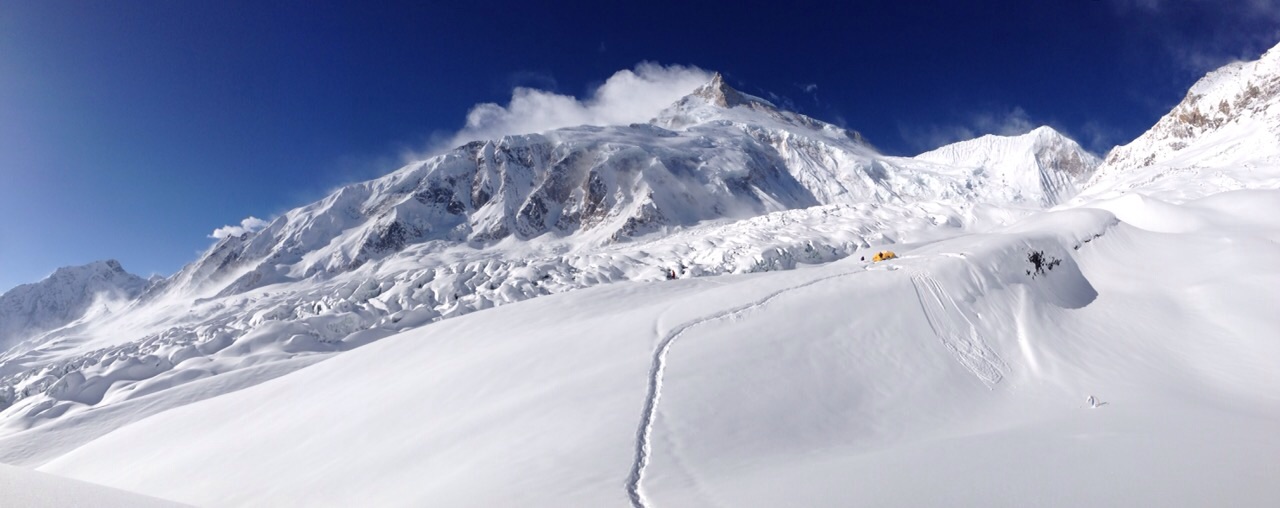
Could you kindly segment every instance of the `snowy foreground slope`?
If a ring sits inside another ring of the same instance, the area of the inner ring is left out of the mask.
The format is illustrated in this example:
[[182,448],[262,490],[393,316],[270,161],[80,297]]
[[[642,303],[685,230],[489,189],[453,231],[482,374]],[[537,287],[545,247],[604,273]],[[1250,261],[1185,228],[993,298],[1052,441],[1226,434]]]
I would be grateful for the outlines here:
[[0,464],[0,499],[5,506],[29,508],[66,508],[70,507],[99,508],[175,508],[183,505],[135,494],[25,469]]
[[[802,270],[651,283],[623,283],[531,300],[445,321],[391,337],[254,387],[161,413],[113,432],[41,466],[44,471],[198,505],[727,506],[975,505],[1022,506],[1274,506],[1280,502],[1280,433],[1279,317],[1280,190],[1228,192],[1201,201],[1125,212],[1199,217],[1201,225],[1176,234],[1146,231],[1097,208],[1044,213],[1004,229],[901,249],[902,259],[869,265],[852,258]],[[1040,271],[1027,258],[1042,252]]]

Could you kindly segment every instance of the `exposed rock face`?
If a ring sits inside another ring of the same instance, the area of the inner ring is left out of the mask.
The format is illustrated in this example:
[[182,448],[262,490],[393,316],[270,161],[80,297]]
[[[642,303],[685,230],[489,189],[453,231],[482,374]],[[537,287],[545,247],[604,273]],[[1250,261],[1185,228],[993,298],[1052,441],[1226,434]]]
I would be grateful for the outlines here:
[[1258,60],[1247,62],[1234,62],[1210,73],[1196,83],[1181,102],[1162,118],[1147,132],[1129,144],[1117,148],[1108,155],[1105,162],[1108,171],[1119,171],[1148,166],[1174,158],[1195,141],[1232,126],[1252,122],[1260,122],[1276,136],[1280,134],[1280,45],[1262,55]]
[[725,83],[721,74],[716,72],[710,82],[695,90],[691,95],[695,97],[699,97],[718,107],[727,108],[755,104],[773,104],[766,103],[761,99],[750,97],[730,87]]
[[1280,185],[1280,45],[1264,53],[1258,60],[1231,63],[1206,75],[1193,86],[1182,101],[1145,133],[1130,143],[1113,149],[1081,194],[1080,200],[1119,197],[1135,191],[1167,201],[1180,202],[1231,189],[1274,188]]

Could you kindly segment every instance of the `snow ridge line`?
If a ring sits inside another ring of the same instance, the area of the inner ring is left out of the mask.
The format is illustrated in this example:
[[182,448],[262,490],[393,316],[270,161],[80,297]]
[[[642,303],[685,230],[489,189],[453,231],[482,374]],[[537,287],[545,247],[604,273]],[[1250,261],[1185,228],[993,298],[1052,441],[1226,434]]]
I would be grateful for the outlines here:
[[641,490],[640,484],[650,460],[652,431],[660,398],[668,354],[675,341],[691,328],[709,322],[733,318],[752,310],[762,307],[781,295],[830,280],[867,271],[863,269],[823,277],[798,285],[776,291],[757,301],[728,309],[683,323],[665,335],[655,351],[648,377],[648,389],[636,437],[635,454],[626,487],[633,508],[647,508],[647,503]]

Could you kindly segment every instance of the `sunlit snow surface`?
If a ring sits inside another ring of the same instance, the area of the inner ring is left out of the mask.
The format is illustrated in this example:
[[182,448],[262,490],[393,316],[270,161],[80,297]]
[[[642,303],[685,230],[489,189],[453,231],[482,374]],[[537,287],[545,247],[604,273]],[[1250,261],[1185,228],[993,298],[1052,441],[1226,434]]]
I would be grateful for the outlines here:
[[[0,461],[171,500],[217,506],[1278,506],[1280,493],[1280,251],[1280,49],[1255,62],[1231,64],[1201,80],[1184,102],[1141,138],[1112,152],[1091,178],[1095,159],[1049,128],[1014,137],[983,137],[910,158],[881,156],[853,132],[788,112],[712,82],[644,125],[574,128],[480,144],[338,191],[324,200],[289,212],[254,234],[222,241],[198,260],[129,303],[75,300],[92,311],[69,322],[58,312],[32,322],[55,329],[29,337],[0,356]],[[555,183],[565,161],[581,161],[608,179],[609,198],[595,198],[591,177],[567,187]],[[508,179],[506,199],[487,194],[495,179]],[[881,249],[895,250],[897,260],[868,262]]]
[[108,508],[176,508],[184,505],[78,481],[26,469],[0,464],[0,505],[27,508],[56,508],[79,507]]
[[[396,335],[271,381],[162,413],[117,430],[43,464],[42,470],[170,499],[204,505],[356,505],[590,506],[967,505],[1197,505],[1272,506],[1280,502],[1280,488],[1272,481],[1280,464],[1280,371],[1273,367],[1280,354],[1280,265],[1280,191],[1246,191],[1180,205],[1127,208],[1122,214],[1198,216],[1205,221],[1178,233],[1147,231],[1098,208],[1043,213],[986,234],[972,234],[899,250],[900,259],[871,265],[853,258],[793,271],[608,285],[487,310]],[[1037,274],[1027,256],[1034,251],[1061,262]],[[93,411],[83,413],[77,427],[93,433]],[[36,444],[46,437],[38,429],[22,441]]]
[[[928,241],[1002,225],[1057,201],[1098,161],[1048,127],[1015,137],[989,137],[962,143],[963,149],[919,159],[881,156],[852,132],[757,101],[721,85],[699,89],[648,124],[602,127],[585,126],[469,144],[374,180],[345,186],[320,201],[286,212],[258,230],[223,239],[172,277],[151,281],[140,296],[74,320],[76,306],[54,291],[29,291],[68,310],[38,323],[45,325],[0,355],[0,436],[252,367],[282,374],[277,362],[344,351],[432,322],[527,299],[620,281],[650,281],[793,269],[854,256],[871,257],[877,248]],[[0,305],[0,323],[28,314]],[[717,93],[735,96],[732,109],[716,104]],[[39,458],[0,455],[6,461],[28,463]]]

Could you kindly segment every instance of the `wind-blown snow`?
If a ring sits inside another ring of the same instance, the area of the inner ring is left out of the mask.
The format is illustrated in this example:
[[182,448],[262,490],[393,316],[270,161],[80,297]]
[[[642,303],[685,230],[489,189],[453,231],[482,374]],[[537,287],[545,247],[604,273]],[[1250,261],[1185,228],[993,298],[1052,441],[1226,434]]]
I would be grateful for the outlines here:
[[[135,298],[145,289],[148,283],[145,279],[129,273],[115,260],[105,260],[81,266],[60,268],[48,277],[37,283],[22,285],[12,289],[0,296],[0,350],[11,348],[14,342],[58,328],[85,317],[101,316],[115,312]],[[0,366],[0,372],[4,372],[4,366]]]
[[[150,287],[126,313],[81,320],[0,355],[0,430],[16,431],[161,391],[192,381],[266,363],[345,351],[403,330],[490,307],[610,282],[678,278],[787,269],[836,260],[877,246],[935,239],[1008,222],[1024,212],[1003,211],[1001,205],[1040,206],[1040,181],[1012,181],[988,169],[879,155],[854,132],[777,108],[765,100],[735,91],[719,75],[658,113],[650,123],[615,126],[580,126],[472,143],[373,180],[346,186],[320,201],[282,214],[268,223],[248,218],[235,231],[223,227],[217,244],[178,273]],[[1050,134],[1023,143],[1035,151],[1038,178],[1061,183],[1084,177],[1074,142]]]
[[[910,158],[881,156],[858,135],[731,89],[718,74],[642,124],[574,127],[472,143],[284,214],[259,229],[225,237],[195,262],[106,313],[89,311],[0,355],[0,461],[198,505],[758,506],[1003,505],[1013,506],[1174,505],[1275,506],[1280,497],[1272,479],[1280,464],[1280,375],[1272,361],[1280,356],[1280,184],[1272,116],[1278,95],[1264,93],[1274,49],[1260,62],[1230,66],[1198,84],[1187,105],[1230,89],[1249,94],[1244,106],[1209,121],[1178,109],[1143,137],[1111,155],[1090,181],[1098,160],[1048,127],[1017,137],[983,137]],[[899,254],[890,262],[867,262],[882,248]]]
[[623,70],[616,73],[584,100],[548,91],[524,87],[516,87],[507,106],[490,103],[478,104],[468,112],[465,127],[452,137],[447,146],[452,147],[473,141],[495,139],[508,135],[538,133],[561,128],[583,125],[623,125],[646,121],[667,106],[709,80],[711,74],[698,68],[675,65],[665,66],[652,63],[642,63],[633,70]]

